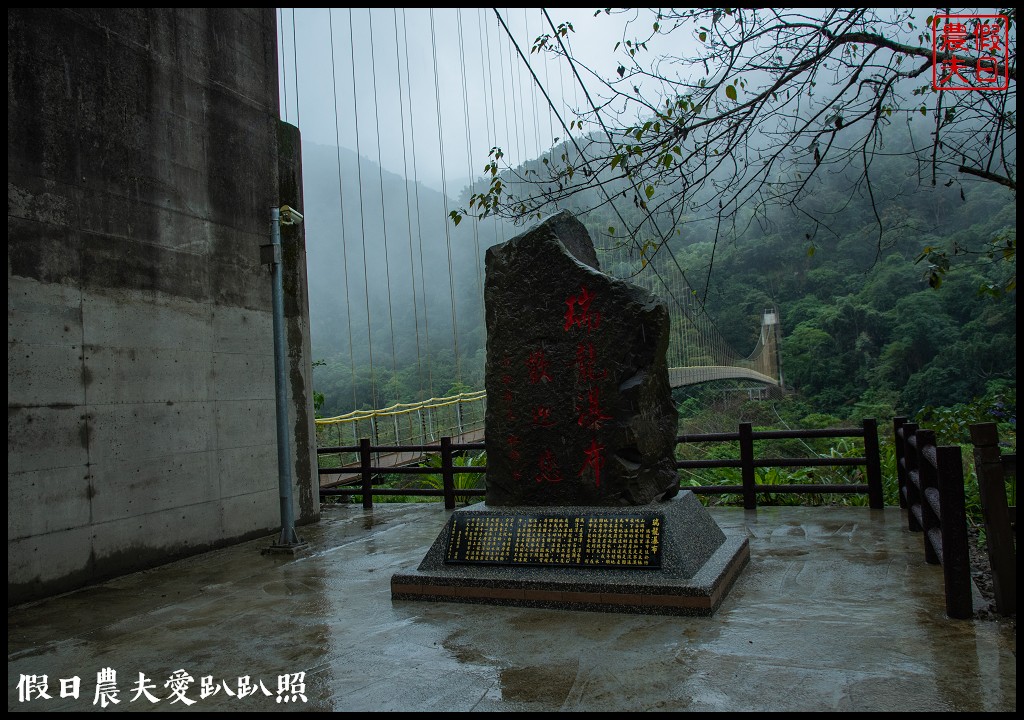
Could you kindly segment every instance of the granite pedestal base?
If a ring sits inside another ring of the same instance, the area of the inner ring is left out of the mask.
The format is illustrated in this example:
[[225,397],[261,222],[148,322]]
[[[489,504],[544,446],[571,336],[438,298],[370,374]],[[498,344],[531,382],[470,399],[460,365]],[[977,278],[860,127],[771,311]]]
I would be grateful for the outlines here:
[[[713,615],[750,558],[747,538],[727,538],[696,497],[687,490],[670,501],[635,507],[614,508],[596,507],[490,507],[483,503],[455,511],[417,569],[391,577],[392,599],[482,603],[591,611],[683,615]],[[631,518],[641,511],[654,511],[662,517],[660,567],[583,567],[500,564],[459,564],[451,563],[452,533],[467,520],[481,516],[568,518]]]

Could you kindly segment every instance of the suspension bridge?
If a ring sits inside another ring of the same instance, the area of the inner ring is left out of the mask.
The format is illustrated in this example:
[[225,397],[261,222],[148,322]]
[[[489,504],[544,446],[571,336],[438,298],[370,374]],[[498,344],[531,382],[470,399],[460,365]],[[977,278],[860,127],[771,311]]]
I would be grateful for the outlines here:
[[[456,443],[473,443],[483,440],[486,403],[486,391],[476,391],[411,403],[398,403],[383,409],[356,410],[339,416],[315,420],[319,447],[357,446],[361,438],[370,438],[374,445],[417,446],[438,445],[444,436]],[[749,380],[782,389],[783,382],[779,350],[780,333],[777,308],[764,310],[758,343],[751,354],[744,358],[736,357],[731,348],[709,333],[703,333],[685,316],[675,318],[668,355],[670,385],[675,388],[722,380]],[[321,487],[328,487],[358,480],[359,457],[353,452],[321,456]],[[378,454],[374,461],[376,467],[398,467],[421,461],[424,456],[421,450],[404,450]],[[693,364],[708,360],[712,364]]]
[[[571,136],[583,137],[595,130],[594,118],[569,130],[564,117],[581,118],[590,96],[578,71],[557,55],[529,52],[536,35],[555,30],[548,15],[537,9],[320,9],[279,11],[279,75],[283,119],[299,126],[305,141],[319,120],[334,130],[337,192],[333,208],[326,192],[306,192],[307,249],[315,232],[339,251],[330,269],[345,300],[331,310],[310,290],[314,348],[331,347],[335,368],[343,366],[350,376],[351,400],[334,393],[328,407],[351,407],[350,411],[316,420],[319,447],[353,446],[366,437],[376,445],[430,445],[450,436],[456,444],[482,440],[486,396],[483,390],[483,252],[520,231],[495,218],[461,223],[448,222],[457,196],[464,191],[450,177],[480,178],[474,167],[491,147],[500,147],[514,177],[529,163],[549,162]],[[731,348],[691,288],[671,244],[663,239],[653,260],[635,236],[624,242],[606,233],[607,215],[600,221],[580,218],[591,225],[600,264],[607,273],[639,283],[665,300],[673,323],[668,354],[670,385],[680,387],[724,380],[744,380],[782,388],[778,309],[763,310],[756,347],[746,355]],[[358,459],[338,453],[321,472],[321,485],[337,484],[351,478],[346,468]],[[317,311],[334,314],[337,338],[316,337]],[[377,466],[397,466],[418,460],[417,452],[394,452],[377,459]],[[385,164],[405,180],[404,192],[385,191]],[[343,172],[342,145],[356,148],[355,172]],[[404,375],[410,378],[405,397],[382,386]],[[430,206],[426,178],[434,170],[440,201]],[[309,250],[311,279],[326,264]],[[465,155],[466,167],[454,167],[450,158]],[[316,217],[338,218],[317,227]]]

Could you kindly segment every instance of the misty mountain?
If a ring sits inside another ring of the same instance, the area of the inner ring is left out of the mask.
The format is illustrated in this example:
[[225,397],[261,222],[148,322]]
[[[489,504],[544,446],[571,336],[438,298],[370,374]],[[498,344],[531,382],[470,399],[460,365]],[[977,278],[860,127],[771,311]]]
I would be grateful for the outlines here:
[[[446,216],[445,197],[439,192],[386,171],[365,157],[360,160],[350,149],[304,143],[303,165],[312,350],[314,359],[328,362],[315,373],[316,388],[330,396],[325,408],[344,412],[352,402],[351,376],[368,373],[371,363],[378,380],[405,373],[404,389],[394,388],[387,400],[408,402],[417,398],[407,396],[410,387],[429,396],[428,383],[410,375],[438,374],[432,392],[445,393],[453,383],[482,388],[484,332],[483,317],[483,252],[517,232],[493,221],[453,224]],[[345,376],[348,388],[327,392]],[[448,211],[456,207],[455,201],[447,201]]]

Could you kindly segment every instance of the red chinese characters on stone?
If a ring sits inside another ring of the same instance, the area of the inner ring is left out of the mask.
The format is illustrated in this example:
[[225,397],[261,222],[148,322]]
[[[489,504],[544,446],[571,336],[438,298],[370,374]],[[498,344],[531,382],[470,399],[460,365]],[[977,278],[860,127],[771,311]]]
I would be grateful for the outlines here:
[[612,416],[606,415],[604,411],[600,406],[600,401],[599,388],[595,387],[590,387],[587,391],[587,395],[581,407],[577,405],[577,411],[579,412],[578,421],[579,426],[596,430],[600,429],[602,421],[611,420]]
[[600,324],[600,313],[591,309],[591,305],[596,296],[588,290],[585,286],[581,286],[580,293],[566,299],[567,309],[565,313],[563,330],[568,331],[574,327],[579,327],[589,332],[598,328]]
[[[513,383],[513,378],[509,373],[505,373],[501,376],[500,380],[504,388],[501,398],[505,407],[505,416],[507,421],[514,422],[517,417],[513,410],[514,406],[514,396],[509,386]],[[507,358],[501,362],[503,366],[509,366],[512,362]]]
[[595,437],[592,442],[589,448],[584,451],[585,459],[579,473],[581,478],[588,468],[593,470],[595,481],[595,487],[600,487],[600,475],[605,461],[603,454],[605,446],[598,443]]
[[554,454],[552,450],[548,449],[542,453],[538,459],[538,473],[536,476],[536,483],[557,483],[562,481],[561,472]]
[[552,427],[556,424],[551,415],[552,412],[549,406],[538,406],[533,409],[533,425],[535,426],[548,428]]
[[[585,386],[585,394],[578,397],[576,402],[577,422],[580,427],[596,432],[600,430],[604,422],[613,419],[601,406],[599,383],[607,378],[608,370],[597,368],[597,352],[591,341],[577,343],[574,363],[578,387]],[[600,327],[601,315],[592,305],[597,296],[585,286],[580,286],[580,292],[567,298],[563,328],[567,333],[574,328],[580,328],[588,334]],[[593,473],[596,487],[600,487],[601,472],[605,461],[603,453],[605,446],[599,443],[596,436],[591,439],[591,445],[584,452],[584,461],[578,475],[582,478],[589,468]]]
[[508,389],[505,389],[502,395],[502,399],[506,406],[505,413],[505,417],[508,422],[515,422],[518,417],[514,411],[514,404],[513,406],[514,397],[513,393]]
[[519,446],[521,442],[520,438],[516,435],[509,435],[506,441],[508,449],[508,457],[514,461],[519,461],[521,458],[521,453],[519,449]]
[[607,369],[596,371],[596,351],[592,342],[578,343],[576,353],[575,366],[577,373],[577,377],[584,382],[595,382],[607,378]]
[[532,352],[525,362],[529,371],[529,380],[531,384],[537,384],[541,382],[551,382],[552,378],[548,373],[550,362],[543,350],[539,349]]

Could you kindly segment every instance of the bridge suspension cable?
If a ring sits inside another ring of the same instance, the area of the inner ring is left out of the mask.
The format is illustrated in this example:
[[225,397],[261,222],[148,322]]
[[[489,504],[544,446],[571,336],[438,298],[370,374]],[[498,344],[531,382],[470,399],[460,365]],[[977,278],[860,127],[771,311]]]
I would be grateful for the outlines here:
[[[481,29],[479,34],[486,45],[486,50],[481,52],[482,69],[481,74],[486,96],[488,100],[484,113],[487,126],[487,137],[493,140],[497,135],[497,118],[495,114],[494,84],[492,70],[490,36],[490,24],[483,20],[483,8],[477,8],[478,25]],[[498,222],[496,214],[492,219],[496,238],[500,237],[502,242],[506,241],[504,230],[504,224]]]
[[358,97],[356,75],[355,44],[352,9],[348,9],[349,20],[350,50],[353,96],[353,106],[357,161],[357,178],[360,212],[364,285],[364,293],[367,321],[367,336],[372,404],[375,408],[378,404],[377,384],[374,363],[372,332],[372,314],[370,309],[369,288],[365,219],[366,215],[363,194],[362,167],[362,159],[359,126]]
[[[467,69],[461,8],[457,8],[457,16],[461,78],[461,82],[465,128],[467,171],[467,177],[471,185],[474,177],[472,155],[473,151],[471,125],[469,110],[468,86],[466,73]],[[484,294],[483,289],[483,265],[477,262],[475,275],[479,305],[479,320],[483,321]],[[480,258],[480,243],[478,223],[473,223],[472,226],[475,257]]]
[[391,280],[389,247],[384,196],[383,162],[381,155],[380,127],[379,116],[379,104],[377,90],[376,56],[374,38],[372,9],[368,8],[367,12],[370,50],[370,61],[374,106],[374,116],[376,136],[377,161],[381,199],[381,222],[384,251],[384,263],[387,295],[388,315],[390,331],[392,363],[392,376],[397,375],[397,367]]
[[[422,373],[421,350],[419,330],[419,312],[417,295],[411,208],[408,183],[406,183],[404,195],[406,210],[411,283],[414,320],[414,330],[416,349],[416,373],[419,396],[422,396],[424,389]],[[403,165],[403,176],[408,178],[408,158],[406,144],[405,119],[405,99],[403,95],[402,73],[397,8],[393,8],[393,14],[395,33],[395,43],[399,108]],[[410,115],[412,113],[410,101]]]
[[282,105],[285,122],[288,122],[287,76],[287,68],[284,62],[286,56],[284,48],[285,43],[284,28],[284,13],[283,8],[278,8],[279,51],[282,62],[282,71],[280,75],[282,79],[283,99],[283,105]]
[[292,7],[292,29],[293,41],[292,45],[293,51],[293,67],[295,79],[294,88],[296,103],[296,125],[301,131],[301,115],[299,91],[298,76],[298,66],[297,53],[295,9]]
[[[417,224],[417,244],[419,253],[420,287],[422,295],[425,351],[427,371],[427,386],[430,397],[434,395],[434,390],[429,327],[429,316],[426,292],[426,276],[424,262],[422,227],[422,219],[419,190],[420,186],[417,161],[414,113],[414,105],[411,94],[412,85],[410,68],[406,10],[402,8],[402,28],[406,75],[406,88],[409,110],[409,124],[413,174],[413,187],[415,199]],[[408,198],[408,183],[406,189]],[[417,355],[419,362],[419,349]],[[415,268],[411,271],[415,274]]]
[[[398,399],[390,382],[385,397],[378,374],[382,337],[390,328],[391,373],[394,378],[402,369],[400,358],[411,374],[411,347],[414,338],[417,397],[437,398],[436,379],[430,326],[438,317],[438,302],[428,297],[428,239],[438,237],[434,274],[439,282],[446,272],[456,390],[463,387],[463,333],[483,311],[482,224],[472,224],[470,241],[477,267],[464,266],[465,279],[457,278],[463,265],[455,266],[455,233],[448,219],[452,146],[444,134],[458,131],[442,100],[460,97],[467,171],[471,182],[475,179],[472,154],[477,137],[470,112],[471,88],[480,88],[477,96],[486,99],[482,128],[493,146],[514,147],[515,158],[505,157],[514,169],[546,157],[551,162],[556,125],[567,144],[587,163],[579,135],[588,133],[582,123],[578,134],[564,120],[568,97],[581,91],[590,105],[588,127],[601,128],[601,116],[575,67],[560,61],[551,69],[547,53],[528,58],[502,14],[496,9],[498,36],[490,38],[490,24],[478,8],[474,43],[471,17],[458,8],[451,11],[457,24],[458,44],[450,43],[457,54],[459,71],[442,74],[437,21],[439,10],[429,9],[431,62],[412,67],[406,9],[399,29],[398,10],[393,8],[394,61],[397,72],[397,114],[382,109],[394,99],[379,79],[390,74],[389,28],[383,34],[369,9],[365,29],[354,27],[356,15],[348,9],[352,94],[352,136],[356,147],[354,190],[343,176],[342,157],[343,124],[341,120],[338,62],[334,46],[333,11],[328,10],[332,70],[331,74],[339,209],[341,215],[340,244],[345,307],[345,328],[353,407],[359,406],[357,364],[364,349],[355,347],[361,311],[365,310],[370,405],[375,408]],[[667,300],[674,318],[669,363],[676,371],[673,384],[700,382],[735,375],[769,380],[779,373],[767,364],[777,355],[777,314],[765,312],[776,319],[774,325],[763,319],[760,339],[753,355],[743,358],[733,350],[704,310],[701,300],[691,287],[674,252],[652,216],[644,221],[666,251],[653,259],[637,234],[627,239],[628,246],[607,234],[595,233],[595,242],[604,271],[644,284]],[[424,166],[418,160],[417,126],[424,114],[433,115],[437,125],[436,166],[440,169],[441,199],[444,210],[445,256],[440,256],[440,229],[425,225],[419,175]],[[405,185],[405,230],[385,195],[384,147],[401,151],[401,171],[413,186]],[[360,253],[351,247],[345,221],[355,203],[346,193],[358,190],[364,308],[353,307],[358,291],[358,270],[350,267]],[[292,73],[282,72],[285,115],[293,95],[298,119],[298,46],[294,11],[291,36]],[[369,184],[362,151],[365,144],[368,102],[372,97],[378,182]],[[407,342],[400,354],[395,297],[411,296],[411,325]],[[370,226],[379,223],[386,267],[371,271]],[[418,113],[424,99],[414,100],[413,89],[433,85],[434,113]],[[402,139],[385,137],[387,117],[395,118]],[[598,184],[610,211],[627,227],[611,196]],[[525,9],[518,30],[533,34],[531,13]],[[381,197],[380,221],[367,217],[378,191]],[[408,232],[407,248],[396,251],[395,233]],[[494,217],[495,240],[504,240],[504,226]],[[546,105],[549,132],[545,138],[540,112]],[[370,291],[375,275],[383,276],[385,287]],[[389,324],[384,325],[382,307],[385,289]],[[403,288],[404,264],[407,255],[409,286]],[[469,301],[470,272],[475,282],[474,300]],[[286,53],[284,27],[281,31],[282,61]],[[471,58],[474,52],[480,52],[479,71]],[[357,58],[368,76],[357,76]],[[557,77],[559,93],[548,92]],[[541,10],[543,19],[555,30],[550,17]],[[571,94],[563,79],[566,73],[570,75]],[[356,51],[357,41],[370,48]],[[442,311],[440,336],[444,334]],[[414,203],[416,226],[413,230]]]
[[333,24],[333,9],[328,8],[328,12],[331,52],[332,74],[333,108],[336,144],[336,152],[340,218],[341,242],[343,265],[345,307],[346,313],[346,324],[353,408],[358,406],[352,325],[351,302],[349,288],[348,245],[346,235],[342,172],[340,131],[339,122],[336,67]]
[[462,380],[460,355],[459,351],[457,318],[450,228],[448,220],[449,212],[443,141],[443,125],[441,115],[441,105],[437,59],[437,48],[434,15],[434,9],[430,7],[430,21],[432,53],[439,147],[439,161],[441,174],[442,192],[442,200],[444,208],[445,224],[444,222],[448,265],[448,273],[451,307],[452,331],[456,377],[456,382],[460,385]]
[[[697,345],[704,359],[719,367],[731,364],[748,365],[752,360],[741,358],[732,350],[705,310],[702,300],[696,296],[667,238],[651,213],[647,212],[641,228],[646,222],[660,238],[658,249],[666,252],[675,270],[668,275],[676,281],[667,281],[656,263],[647,261],[644,250],[635,231],[630,236],[634,249],[639,249],[641,268],[650,268],[662,290],[659,294],[675,307],[678,320],[686,322],[702,330],[697,337]],[[562,38],[546,10],[542,9],[554,37],[562,48],[563,54],[588,102],[594,117],[602,129],[610,145],[614,145],[614,140],[601,119],[600,110],[591,97],[569,53],[564,46]],[[522,64],[526,65],[537,86],[547,100],[551,110],[565,127],[548,93],[533,70],[528,59],[519,47],[500,13],[495,9],[496,14],[510,41],[517,48]],[[603,184],[598,184],[599,188],[624,228],[629,228]],[[579,156],[586,162],[586,157],[573,140]],[[640,274],[634,269],[630,276],[634,278]],[[678,342],[678,347],[687,346],[685,342]],[[634,184],[634,194],[639,192]]]

